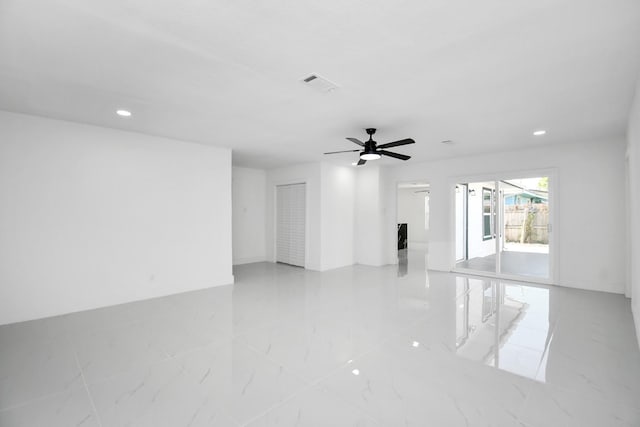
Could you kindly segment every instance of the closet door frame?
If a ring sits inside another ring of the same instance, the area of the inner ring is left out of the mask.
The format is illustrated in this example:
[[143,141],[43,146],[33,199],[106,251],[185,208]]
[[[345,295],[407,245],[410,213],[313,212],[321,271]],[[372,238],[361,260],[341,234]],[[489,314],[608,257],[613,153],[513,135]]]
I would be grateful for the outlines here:
[[307,180],[288,180],[284,181],[273,182],[273,248],[272,246],[273,254],[273,261],[277,262],[278,219],[278,187],[282,186],[304,184],[305,186],[305,235],[304,264],[303,268],[308,268],[309,260],[309,228],[310,224],[309,217],[309,186]]

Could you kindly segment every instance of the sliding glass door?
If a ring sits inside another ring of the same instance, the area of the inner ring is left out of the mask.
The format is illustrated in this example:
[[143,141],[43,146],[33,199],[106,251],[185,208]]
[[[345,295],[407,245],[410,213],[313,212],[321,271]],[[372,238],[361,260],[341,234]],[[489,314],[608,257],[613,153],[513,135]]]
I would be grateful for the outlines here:
[[518,277],[541,281],[551,280],[551,211],[549,187],[549,176],[524,177],[486,181],[460,182],[455,186],[456,255],[455,268],[492,276]]

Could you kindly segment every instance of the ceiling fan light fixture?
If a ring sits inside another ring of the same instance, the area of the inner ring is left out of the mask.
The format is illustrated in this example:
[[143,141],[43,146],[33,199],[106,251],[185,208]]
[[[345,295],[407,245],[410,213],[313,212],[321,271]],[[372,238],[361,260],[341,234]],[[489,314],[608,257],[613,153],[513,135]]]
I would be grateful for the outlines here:
[[380,159],[381,155],[376,153],[370,152],[364,152],[366,153],[361,153],[360,156],[361,159],[369,161],[370,160],[375,160]]
[[373,134],[376,132],[376,128],[367,128],[366,131],[369,136],[369,140],[363,142],[356,138],[348,137],[346,139],[360,147],[359,149],[325,152],[324,155],[351,152],[359,152],[360,159],[357,163],[358,167],[364,165],[367,161],[380,159],[383,155],[389,157],[405,161],[411,158],[410,156],[386,150],[387,148],[406,145],[415,143],[414,139],[408,138],[379,145],[377,143],[373,138]]

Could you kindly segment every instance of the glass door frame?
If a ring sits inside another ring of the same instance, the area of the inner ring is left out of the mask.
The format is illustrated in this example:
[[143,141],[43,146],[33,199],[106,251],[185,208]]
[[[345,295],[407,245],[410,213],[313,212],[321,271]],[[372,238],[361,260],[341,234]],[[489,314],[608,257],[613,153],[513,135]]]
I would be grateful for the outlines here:
[[[456,220],[456,200],[455,193],[456,185],[462,183],[466,184],[474,182],[495,182],[496,194],[494,200],[496,213],[494,226],[495,238],[496,270],[491,272],[472,269],[457,266],[456,253],[456,246],[458,239],[455,226],[451,228],[451,240],[452,244],[450,256],[452,272],[486,277],[544,284],[557,284],[557,273],[556,269],[558,249],[557,228],[555,226],[558,209],[558,201],[557,192],[558,184],[557,169],[553,168],[545,169],[529,169],[515,172],[511,171],[480,175],[472,175],[451,177],[449,183],[449,193],[451,200],[451,217],[454,225]],[[502,200],[503,196],[500,186],[500,181],[541,177],[547,176],[549,181],[548,192],[549,218],[548,236],[549,242],[549,273],[547,278],[521,275],[500,273],[500,251],[502,250],[504,229]]]

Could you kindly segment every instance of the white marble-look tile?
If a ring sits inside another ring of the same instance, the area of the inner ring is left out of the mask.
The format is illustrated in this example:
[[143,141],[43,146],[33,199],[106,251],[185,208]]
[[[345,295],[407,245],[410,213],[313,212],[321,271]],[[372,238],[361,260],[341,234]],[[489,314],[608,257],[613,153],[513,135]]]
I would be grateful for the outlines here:
[[286,402],[247,424],[251,427],[294,427],[298,426],[317,427],[331,426],[336,427],[354,427],[379,426],[377,422],[359,410],[354,406],[341,400],[322,388],[316,386],[302,392]]
[[305,382],[281,366],[274,363],[242,344],[234,341],[228,344],[217,344],[192,352],[178,359],[184,370],[192,381],[200,385],[205,395],[217,405],[222,405],[232,418],[242,424],[273,406],[292,396],[307,386]]
[[171,359],[138,371],[132,370],[89,386],[90,391],[103,426],[121,426],[156,427],[189,426],[193,427],[206,426],[231,426],[236,425],[224,411],[224,406],[210,398],[201,384],[188,375],[176,359]]
[[48,343],[56,341],[66,340],[68,336],[67,331],[66,316],[57,316],[48,318],[16,323],[0,326],[0,351],[27,343]]
[[280,322],[287,312],[282,310],[278,306],[280,300],[277,294],[258,288],[247,289],[240,287],[224,286],[223,289],[214,288],[216,292],[197,291],[197,295],[200,299],[192,297],[180,296],[176,304],[180,313],[186,314],[196,322],[219,331],[230,336],[235,336],[251,330]]
[[0,348],[0,410],[17,405],[26,403],[33,399],[64,391],[82,383],[81,373],[72,348],[66,338],[59,341],[27,341],[16,343],[10,347]]
[[544,354],[542,350],[534,350],[530,348],[513,344],[507,342],[500,347],[498,353],[488,361],[489,365],[514,374],[533,379],[535,379],[539,371],[540,365],[543,361]]
[[121,304],[112,306],[69,314],[62,317],[62,320],[65,324],[66,331],[72,339],[88,335],[100,331],[128,326],[140,320],[130,304]]
[[[363,411],[371,415],[383,425],[422,426],[428,421],[432,425],[444,426],[471,425],[492,425],[515,426],[520,424],[517,413],[518,408],[507,411],[488,398],[482,400],[471,398],[466,394],[456,394],[457,387],[444,388],[447,373],[443,371],[439,374],[434,367],[420,373],[398,361],[392,360],[381,354],[373,353],[353,362],[320,383],[337,395],[356,405]],[[437,363],[437,359],[426,363]]]
[[[0,425],[37,425],[51,419],[51,424],[72,425],[83,420],[88,408],[81,392],[85,379],[97,410],[97,418],[87,417],[85,423],[102,421],[102,426],[236,426],[251,422],[257,425],[370,425],[507,426],[640,425],[640,354],[628,302],[623,296],[546,286],[539,286],[424,271],[424,254],[408,255],[404,265],[379,267],[353,266],[319,273],[277,264],[259,263],[234,267],[236,284],[19,324],[0,326],[0,409]],[[59,402],[67,395],[69,407]]]
[[60,393],[34,400],[29,403],[0,412],[0,426],[7,427],[67,427],[71,426],[84,427],[99,427],[99,423],[90,402],[86,388],[82,385],[72,387]]
[[308,381],[314,381],[324,376],[362,354],[376,347],[384,338],[378,335],[376,328],[368,328],[364,325],[347,322],[342,318],[325,317],[294,325],[277,325],[265,328],[255,329],[236,338],[271,360]]
[[305,384],[300,380],[246,347],[230,340],[195,350],[182,356],[161,362],[139,370],[133,369],[90,385],[90,392],[94,399],[99,416],[106,426],[125,426],[131,423],[137,426],[211,426],[214,422],[224,425],[224,420],[242,423],[260,414],[304,388]]
[[190,313],[172,313],[169,315],[162,316],[144,322],[141,326],[149,331],[149,340],[154,347],[162,349],[168,356],[173,357],[183,354],[198,348],[220,342],[227,342],[231,335],[222,331],[222,329],[215,326],[217,322],[199,316],[195,316]]
[[575,392],[562,390],[552,385],[536,384],[531,390],[524,408],[520,415],[521,420],[531,426],[538,426],[593,427],[631,427],[640,425],[640,410],[623,405],[615,401],[603,399],[597,399]]
[[93,383],[128,370],[139,370],[159,361],[167,359],[169,355],[158,344],[148,326],[143,323],[135,323],[130,325],[113,329],[103,330],[79,336],[74,339],[74,345],[81,368],[87,382]]
[[620,364],[616,358],[600,358],[598,362],[586,362],[578,352],[566,353],[554,350],[552,342],[544,365],[540,369],[537,379],[542,382],[554,385],[562,389],[579,393],[594,399],[611,399],[614,395],[616,401],[622,404],[640,408],[640,375],[637,368],[633,365]]

